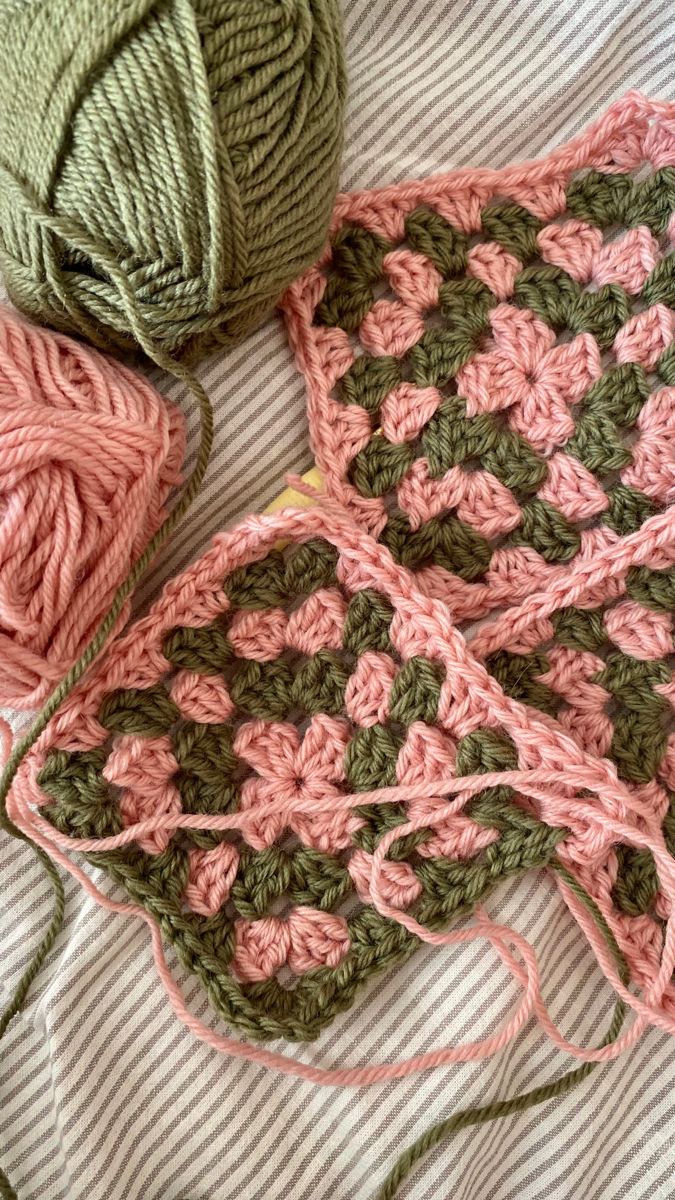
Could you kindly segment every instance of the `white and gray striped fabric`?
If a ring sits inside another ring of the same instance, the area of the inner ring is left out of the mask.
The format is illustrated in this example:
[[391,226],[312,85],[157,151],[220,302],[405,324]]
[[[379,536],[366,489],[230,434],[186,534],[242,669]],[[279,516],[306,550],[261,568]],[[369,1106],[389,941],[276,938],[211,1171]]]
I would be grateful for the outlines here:
[[[0,1073],[0,1155],[22,1200],[369,1200],[399,1151],[435,1120],[463,1106],[510,1096],[562,1073],[571,1065],[532,1028],[493,1060],[357,1091],[315,1087],[224,1058],[195,1040],[176,1020],[155,977],[146,926],[100,910],[68,880],[66,924],[22,1015],[15,1019],[2,1046]],[[377,185],[462,164],[498,165],[543,152],[575,132],[630,87],[672,99],[675,5],[664,0],[344,0],[351,91],[342,179],[345,188]],[[651,1200],[675,1196],[671,1148],[675,1131],[675,1044],[652,1031],[626,1058],[593,1074],[576,1092],[544,1107],[460,1134],[430,1155],[401,1194],[408,1200]],[[281,489],[283,472],[310,466],[301,380],[294,367],[279,320],[274,320],[239,351],[203,364],[200,374],[217,407],[216,448],[206,489],[139,595],[142,604],[204,548],[212,533],[248,510],[262,508]],[[393,1059],[495,1029],[517,997],[491,950],[476,943],[451,950],[425,948],[392,978],[379,982],[312,1047],[287,1048],[309,1063],[342,1065]],[[590,1042],[602,1038],[614,1002],[552,886],[542,874],[508,886],[488,905],[492,914],[515,926],[537,947],[554,1017],[570,1036]],[[49,912],[49,890],[28,849],[4,838],[0,846],[0,986],[8,997],[40,936]],[[206,1002],[194,982],[175,968],[192,1011],[208,1019]],[[164,382],[168,394],[181,400],[180,389]]]

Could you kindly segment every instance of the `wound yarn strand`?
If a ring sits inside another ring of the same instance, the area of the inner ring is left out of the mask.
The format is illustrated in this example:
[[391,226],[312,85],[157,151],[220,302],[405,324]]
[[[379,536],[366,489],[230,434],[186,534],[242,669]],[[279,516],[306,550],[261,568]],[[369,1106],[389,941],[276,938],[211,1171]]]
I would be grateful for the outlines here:
[[339,0],[285,0],[273,5],[255,0],[111,0],[29,0],[23,5],[0,6],[0,160],[4,167],[0,198],[0,263],[11,300],[29,316],[65,332],[83,333],[98,347],[137,351],[114,279],[98,265],[102,248],[128,278],[153,341],[174,357],[238,343],[269,314],[286,286],[319,254],[325,238],[338,179],[345,87]]
[[[125,574],[166,517],[165,501],[180,484],[185,445],[183,416],[177,407],[165,401],[145,378],[71,338],[35,327],[6,306],[0,306],[0,707],[36,711],[88,643]],[[120,614],[118,628],[127,620],[128,604]]]

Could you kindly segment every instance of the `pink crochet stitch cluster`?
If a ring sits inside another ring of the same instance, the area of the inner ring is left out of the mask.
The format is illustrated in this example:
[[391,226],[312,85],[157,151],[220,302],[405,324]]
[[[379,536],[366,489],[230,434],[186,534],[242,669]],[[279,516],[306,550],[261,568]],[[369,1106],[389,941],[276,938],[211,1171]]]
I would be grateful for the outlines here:
[[[565,209],[565,188],[573,172],[593,168],[610,173],[635,170],[647,160],[653,169],[675,167],[675,105],[629,93],[583,134],[544,158],[499,170],[463,169],[425,179],[337,197],[332,233],[354,225],[397,245],[382,256],[382,272],[394,299],[377,299],[354,332],[315,320],[330,270],[331,250],[287,290],[282,304],[290,338],[306,382],[311,443],[329,495],[344,503],[364,527],[378,538],[387,524],[392,498],[415,532],[447,510],[496,545],[491,561],[481,580],[469,581],[432,562],[416,571],[422,589],[449,602],[458,621],[478,619],[557,579],[567,568],[547,559],[530,545],[514,545],[509,536],[521,524],[521,505],[516,495],[479,462],[434,476],[424,455],[418,455],[388,496],[365,496],[354,483],[349,468],[374,435],[370,411],[340,399],[338,384],[361,356],[398,358],[421,341],[428,316],[438,316],[442,276],[428,256],[406,246],[405,219],[420,206],[428,206],[469,238],[465,278],[483,283],[499,302],[489,312],[488,348],[472,356],[455,374],[451,390],[466,401],[466,418],[495,413],[547,461],[548,475],[535,494],[580,528],[581,556],[592,555],[619,536],[598,520],[608,509],[608,497],[591,470],[561,448],[575,431],[574,408],[603,373],[608,356],[588,332],[563,340],[531,310],[514,302],[514,285],[523,265],[512,253],[480,233],[482,207],[495,195],[526,207],[544,225],[535,238],[540,263],[559,268],[592,294],[605,284],[617,285],[636,300],[650,272],[672,254],[675,237],[675,213],[660,242],[644,224],[607,239],[590,222],[560,217]],[[656,388],[638,416],[631,463],[617,472],[618,481],[663,505],[675,497],[675,387]],[[662,302],[631,314],[612,341],[611,362],[638,365],[649,373],[675,339],[675,311]],[[414,444],[445,399],[441,388],[403,380],[390,389],[379,408],[379,431],[391,446]]]

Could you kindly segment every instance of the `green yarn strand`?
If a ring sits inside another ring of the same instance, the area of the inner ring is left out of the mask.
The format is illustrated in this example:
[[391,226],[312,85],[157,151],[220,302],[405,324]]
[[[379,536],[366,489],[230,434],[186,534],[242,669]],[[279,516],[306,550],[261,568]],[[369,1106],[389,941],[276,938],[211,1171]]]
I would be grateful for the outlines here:
[[[11,836],[23,841],[32,848],[48,876],[54,896],[52,916],[40,944],[36,950],[31,961],[19,980],[11,1000],[0,1015],[0,1040],[3,1037],[11,1021],[22,1009],[30,987],[37,976],[62,927],[64,915],[65,899],[63,883],[54,864],[42,848],[36,846],[5,816],[4,799],[0,808],[0,828]],[[4,1171],[0,1165],[0,1199],[5,1200],[18,1200],[17,1195]]]
[[[0,1041],[14,1016],[21,1011],[28,993],[63,926],[64,910],[64,888],[56,867],[42,848],[32,844],[7,816],[6,803],[9,790],[23,760],[51,719],[104,648],[125,602],[153,559],[191,506],[201,487],[210,459],[213,440],[213,410],[207,394],[197,379],[181,364],[172,362],[165,353],[151,345],[143,330],[139,328],[139,343],[147,350],[151,350],[157,363],[187,385],[199,408],[201,425],[199,447],[195,466],[181,497],[116,592],[110,610],[99,626],[86,649],[51,695],[26,733],[15,745],[0,776],[0,828],[9,835],[30,844],[48,877],[54,894],[53,910],[48,927],[28,966],[23,973],[8,1004],[0,1017]],[[0,1167],[0,1196],[16,1200],[14,1191]]]
[[[599,1064],[594,1062],[587,1062],[554,1081],[516,1097],[475,1108],[465,1109],[442,1121],[428,1130],[402,1154],[376,1195],[376,1200],[393,1200],[402,1184],[420,1160],[431,1150],[454,1133],[471,1126],[484,1124],[516,1113],[520,1113],[551,1100],[567,1094],[585,1080]],[[615,1041],[622,1026],[626,1009],[624,1002],[620,999],[615,1006],[610,1026],[600,1046],[605,1046]]]
[[[373,1200],[394,1200],[402,1184],[425,1155],[453,1134],[463,1129],[519,1113],[567,1094],[582,1083],[600,1064],[595,1062],[586,1062],[556,1080],[509,1099],[458,1112],[431,1127],[402,1153]],[[606,920],[592,899],[558,859],[550,864],[587,909],[601,932],[616,963],[622,982],[627,983],[629,976],[627,963]],[[627,1009],[625,1002],[620,997],[615,1005],[609,1027],[598,1048],[612,1044],[617,1038],[625,1020]]]
[[40,972],[43,963],[62,927],[65,903],[63,883],[53,863],[41,847],[34,846],[24,834],[19,830],[0,811],[0,828],[22,840],[34,850],[50,881],[54,895],[54,907],[48,928],[28,967],[24,972],[16,988],[12,999],[0,1018],[0,1040],[4,1034],[13,1017],[21,1011],[27,994],[34,980]]
[[[104,349],[141,349],[153,362],[186,384],[201,411],[201,436],[196,465],[181,497],[117,591],[109,611],[84,651],[13,749],[0,778],[0,826],[8,835],[28,841],[7,817],[6,798],[21,763],[58,709],[105,647],[127,598],[198,494],[210,460],[214,415],[203,387],[173,356],[240,340],[267,315],[287,284],[317,256],[324,239],[337,184],[345,87],[338,0],[286,0],[274,11],[255,0],[173,0],[161,6],[145,0],[101,4],[96,0],[32,0],[21,10],[0,2],[0,263],[10,295],[20,309],[45,324],[83,336]],[[33,846],[55,893],[50,924],[0,1021],[0,1038],[16,1015],[63,925],[64,889],[57,869],[41,848]],[[0,1172],[0,1192],[15,1196],[7,1177]]]
[[4,1200],[18,1200],[17,1194],[11,1185],[7,1177],[0,1166],[0,1197]]

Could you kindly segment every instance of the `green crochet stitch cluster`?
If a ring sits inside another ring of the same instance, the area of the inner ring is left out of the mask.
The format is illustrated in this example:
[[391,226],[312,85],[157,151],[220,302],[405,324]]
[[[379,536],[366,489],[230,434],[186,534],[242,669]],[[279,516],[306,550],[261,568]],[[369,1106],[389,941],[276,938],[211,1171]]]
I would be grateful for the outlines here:
[[[236,612],[290,611],[319,588],[338,587],[335,550],[322,539],[278,551],[233,572],[224,583],[232,607],[204,628],[166,628],[159,639],[168,664],[165,677],[150,687],[123,687],[105,696],[96,714],[110,737],[100,748],[81,752],[52,749],[38,779],[50,802],[43,811],[59,830],[76,837],[107,836],[123,829],[118,792],[102,775],[115,739],[126,733],[149,739],[168,737],[179,768],[174,778],[184,812],[216,814],[236,811],[243,781],[253,772],[234,751],[235,732],[243,721],[290,721],[300,728],[317,712],[345,716],[345,688],[362,655],[373,650],[390,657],[395,667],[387,720],[361,728],[352,723],[344,760],[346,790],[361,791],[397,783],[396,762],[412,723],[436,724],[443,673],[438,663],[418,655],[403,663],[391,642],[392,606],[383,595],[366,588],[344,596],[348,604],[341,649],[318,649],[312,656],[284,648],[269,662],[238,657],[227,634]],[[175,833],[163,853],[149,854],[136,845],[89,857],[153,915],[186,969],[199,978],[217,1012],[252,1038],[311,1039],[353,1001],[357,989],[374,974],[402,962],[419,943],[408,931],[358,900],[347,866],[351,850],[328,854],[284,836],[262,851],[229,833],[186,830]],[[542,825],[504,788],[485,789],[465,810],[478,825],[497,831],[498,838],[469,861],[419,853],[434,831],[428,829],[395,843],[389,857],[409,865],[422,890],[409,909],[422,923],[437,929],[471,908],[499,881],[548,864],[567,831]],[[241,983],[231,971],[236,918],[258,919],[292,904],[346,915],[351,949],[337,967],[321,967],[287,981],[276,976],[263,982]],[[612,753],[625,779],[649,778],[663,751],[666,722],[663,699],[653,688],[666,677],[665,664],[630,660],[610,648],[601,681],[612,696],[615,731]],[[241,857],[230,897],[214,916],[192,912],[184,901],[190,848],[209,849],[223,839],[235,841]],[[224,680],[236,708],[228,724],[197,723],[184,717],[170,695],[170,682],[178,669]],[[548,669],[544,650],[529,657],[496,653],[488,665],[508,693],[547,712],[558,713],[564,700],[538,679]],[[514,745],[500,730],[480,728],[458,740],[456,770],[460,774],[513,768],[518,762]],[[625,850],[615,897],[626,913],[652,911],[656,889],[654,866],[648,856]],[[556,615],[557,638],[562,645],[599,648],[606,640],[601,612],[568,609]],[[402,805],[357,808],[364,823],[352,836],[352,847],[372,852],[384,832],[407,819]],[[656,605],[667,601],[673,589],[673,573],[636,571],[630,585]],[[675,817],[669,826],[675,851]]]

